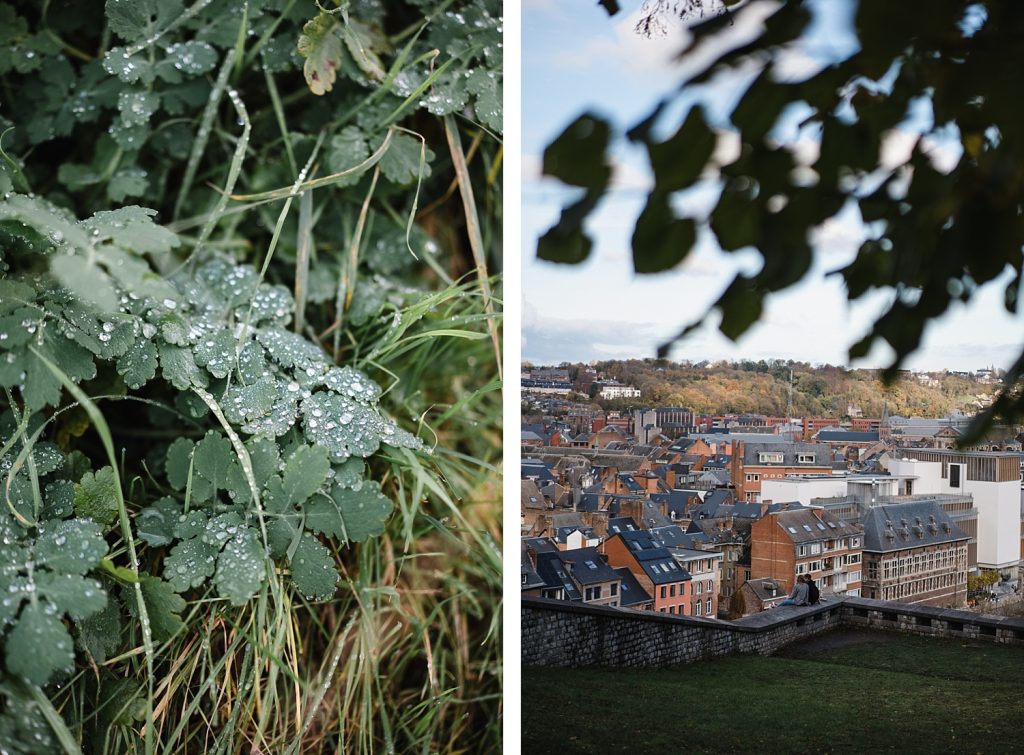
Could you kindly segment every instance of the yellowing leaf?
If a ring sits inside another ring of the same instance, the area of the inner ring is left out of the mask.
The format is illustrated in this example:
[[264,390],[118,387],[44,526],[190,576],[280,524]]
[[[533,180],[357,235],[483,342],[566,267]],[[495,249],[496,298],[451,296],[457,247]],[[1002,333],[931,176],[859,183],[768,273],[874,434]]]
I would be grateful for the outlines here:
[[304,25],[303,32],[298,41],[298,52],[305,60],[303,71],[308,85],[313,94],[322,95],[333,87],[340,64],[342,42],[337,23],[332,15],[322,12]]

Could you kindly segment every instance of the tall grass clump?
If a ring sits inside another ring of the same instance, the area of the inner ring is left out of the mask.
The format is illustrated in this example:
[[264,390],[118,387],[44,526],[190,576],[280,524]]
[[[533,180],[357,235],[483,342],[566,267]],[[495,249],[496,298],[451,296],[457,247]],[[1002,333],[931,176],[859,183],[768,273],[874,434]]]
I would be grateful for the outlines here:
[[502,24],[498,0],[383,0],[318,4],[293,0],[83,0],[0,5],[0,615],[0,751],[14,753],[190,753],[489,752],[501,747],[500,533]]

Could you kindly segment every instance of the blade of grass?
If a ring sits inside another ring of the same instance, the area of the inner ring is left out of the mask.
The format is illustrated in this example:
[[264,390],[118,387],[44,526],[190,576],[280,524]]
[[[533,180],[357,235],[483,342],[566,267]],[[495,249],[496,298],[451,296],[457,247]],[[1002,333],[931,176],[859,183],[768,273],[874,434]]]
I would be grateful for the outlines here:
[[[130,569],[139,580],[139,563],[120,480],[118,459],[114,447],[112,435],[104,417],[92,400],[58,367],[31,345],[31,350],[79,403],[87,413],[100,438],[114,473],[114,493],[118,508],[119,522],[123,539],[127,545],[130,558]],[[153,706],[155,673],[154,668],[154,648],[148,611],[143,597],[140,580],[133,585],[139,615],[146,661],[148,693],[147,697],[144,742],[147,755],[154,753],[154,731]]]
[[41,689],[23,682],[18,682],[19,687],[30,695],[51,728],[64,751],[68,755],[82,755],[82,750],[68,728],[64,720]]
[[[486,258],[477,210],[467,164],[454,118],[449,114],[444,117],[445,131],[462,197],[471,249],[476,266],[478,279],[484,299],[484,308],[489,315],[493,315],[494,311],[487,269]],[[492,318],[488,322],[488,327],[494,347],[498,377],[502,379],[502,363],[500,337],[496,320]]]
[[306,302],[308,290],[308,278],[310,259],[310,251],[313,245],[313,238],[312,233],[314,220],[313,213],[312,188],[302,194],[300,200],[298,227],[298,235],[296,245],[296,264],[294,296],[295,301],[294,316],[294,330],[298,335],[303,332]]

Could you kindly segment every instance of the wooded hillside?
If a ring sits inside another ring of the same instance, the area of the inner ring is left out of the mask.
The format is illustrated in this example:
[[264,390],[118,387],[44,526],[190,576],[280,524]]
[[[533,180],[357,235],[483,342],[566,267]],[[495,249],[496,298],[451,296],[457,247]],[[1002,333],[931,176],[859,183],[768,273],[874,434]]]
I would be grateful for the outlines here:
[[[969,377],[938,373],[926,384],[909,374],[890,387],[882,386],[878,371],[828,366],[817,367],[797,362],[769,361],[689,365],[653,360],[599,362],[595,367],[606,378],[613,378],[641,389],[643,398],[637,403],[650,406],[666,405],[683,406],[702,413],[717,414],[750,412],[774,416],[784,416],[787,407],[791,369],[793,377],[793,412],[795,416],[847,416],[849,404],[859,407],[864,417],[880,417],[887,402],[889,415],[940,416],[955,410],[973,413],[987,403],[996,388]],[[583,365],[575,365],[571,374],[575,377]]]

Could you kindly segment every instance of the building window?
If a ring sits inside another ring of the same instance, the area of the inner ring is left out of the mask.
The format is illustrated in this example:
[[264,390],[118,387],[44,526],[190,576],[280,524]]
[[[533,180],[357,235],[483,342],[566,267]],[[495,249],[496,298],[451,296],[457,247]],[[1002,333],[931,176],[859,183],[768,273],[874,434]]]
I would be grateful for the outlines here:
[[963,465],[959,464],[949,464],[949,484],[951,488],[961,488],[962,486],[961,482],[962,470]]
[[706,613],[707,615],[711,615],[712,611],[712,599],[709,598],[706,602]]
[[758,452],[758,459],[760,463],[775,464],[782,464],[784,460],[784,454],[781,452]]
[[797,462],[800,464],[813,464],[815,461],[815,454],[811,453],[799,453],[797,456]]
[[701,615],[701,603],[702,602],[698,601],[695,604],[695,615]]
[[522,574],[521,578],[522,580],[522,585],[526,586],[527,582],[527,574]]
[[713,580],[707,580],[706,587],[708,593],[712,593],[713,591]]
[[760,479],[760,474],[754,473],[750,474],[746,474],[746,482],[758,482]]
[[667,596],[667,589],[665,586],[661,586],[660,591],[660,595],[662,599],[666,598]]
[[696,594],[701,594],[702,590],[702,585],[699,581],[695,583],[695,590]]
[[857,571],[849,572],[848,577],[848,582],[857,582],[861,580],[861,571]]
[[674,584],[669,586],[669,596],[671,597],[675,597],[676,591],[676,587]]
[[674,606],[670,606],[668,610],[669,613],[671,614],[675,614],[676,612],[676,607]]
[[610,596],[616,596],[617,594],[618,589],[618,585],[614,583],[610,585]]

